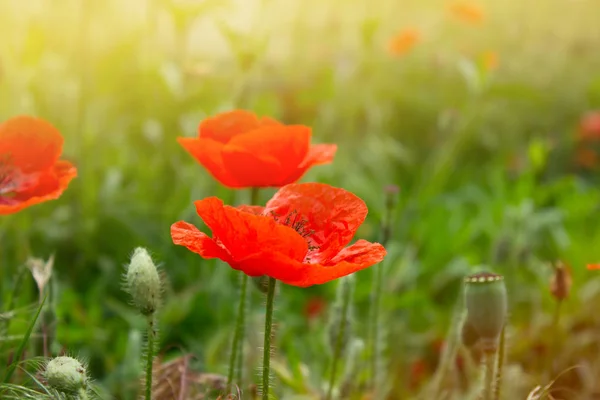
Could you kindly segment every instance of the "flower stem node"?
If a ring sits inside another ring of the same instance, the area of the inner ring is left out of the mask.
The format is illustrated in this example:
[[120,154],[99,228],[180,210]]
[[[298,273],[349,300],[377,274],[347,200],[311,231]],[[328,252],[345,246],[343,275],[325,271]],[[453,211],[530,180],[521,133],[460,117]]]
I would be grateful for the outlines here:
[[465,302],[467,310],[467,316],[464,327],[471,333],[463,331],[463,340],[467,339],[472,339],[478,337],[482,345],[491,349],[492,351],[505,323],[507,314],[507,293],[504,281],[503,276],[497,274],[486,272],[481,272],[465,278]]
[[155,312],[159,305],[161,288],[160,279],[157,268],[147,250],[141,247],[135,249],[126,273],[126,289],[131,296],[134,304],[143,315],[151,315]]
[[64,356],[60,356],[49,361],[46,367],[45,374],[45,378],[49,386],[61,392],[68,394],[77,394],[82,389],[86,388],[88,379],[85,367],[77,360],[71,357]]

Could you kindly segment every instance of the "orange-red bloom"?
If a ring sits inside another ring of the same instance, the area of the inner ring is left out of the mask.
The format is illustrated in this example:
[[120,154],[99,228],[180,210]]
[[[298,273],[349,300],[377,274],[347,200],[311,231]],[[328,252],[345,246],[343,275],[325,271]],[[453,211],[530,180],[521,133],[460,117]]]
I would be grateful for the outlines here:
[[583,141],[596,141],[600,140],[600,110],[586,113],[581,119],[578,132],[579,134],[579,139]]
[[46,201],[59,198],[70,182],[77,174],[76,168],[69,161],[59,160],[62,150],[63,139],[58,130],[49,123],[43,120],[28,116],[20,116],[8,120],[0,125],[0,215],[12,214],[30,206]]
[[483,9],[479,6],[475,4],[469,3],[463,2],[465,3],[455,3],[450,6],[450,12],[457,18],[465,22],[474,24],[482,22],[484,20],[485,16]]
[[406,53],[411,50],[420,39],[420,35],[419,31],[413,28],[407,28],[392,37],[388,45],[388,51],[391,55],[398,56],[402,55]]
[[597,264],[589,264],[587,265],[587,269],[592,270],[600,270],[600,263],[595,263]]
[[336,144],[325,144],[311,145],[311,128],[300,125],[286,125],[267,117],[259,118],[253,113],[242,110],[235,110],[216,115],[203,121],[199,127],[199,135],[195,138],[178,138],[178,142],[223,185],[232,188],[257,187],[278,187],[298,181],[310,167],[331,162],[337,149]]
[[212,231],[212,238],[201,232],[193,225],[183,221],[177,222],[171,226],[171,235],[174,243],[183,246],[207,259],[218,258],[226,262],[233,268],[253,277],[266,275],[293,286],[305,287],[330,281],[361,270],[379,262],[384,258],[386,251],[381,244],[360,240],[345,248],[367,216],[367,207],[361,199],[345,190],[318,183],[288,184],[278,191],[265,207],[251,206],[233,207],[224,205],[220,199],[211,197],[195,202],[197,213]]

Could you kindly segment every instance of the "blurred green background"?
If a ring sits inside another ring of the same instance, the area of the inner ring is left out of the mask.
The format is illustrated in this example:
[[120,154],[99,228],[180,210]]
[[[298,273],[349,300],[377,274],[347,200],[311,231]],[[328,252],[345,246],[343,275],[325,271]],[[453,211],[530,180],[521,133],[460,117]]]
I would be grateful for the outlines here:
[[[197,370],[224,374],[237,301],[238,275],[221,262],[207,261],[171,243],[169,225],[180,219],[202,225],[193,208],[193,200],[217,194],[228,203],[247,203],[250,193],[222,188],[176,143],[177,136],[193,136],[202,118],[237,107],[313,128],[313,142],[339,144],[334,164],[313,168],[302,181],[320,181],[348,189],[365,200],[371,212],[357,236],[376,241],[384,206],[383,187],[393,183],[401,188],[385,270],[382,343],[391,399],[412,397],[433,373],[439,355],[432,350],[452,326],[462,277],[484,264],[507,277],[511,305],[508,366],[514,395],[520,398],[573,365],[585,366],[563,374],[566,398],[590,399],[599,384],[588,378],[599,371],[600,318],[593,303],[600,301],[598,274],[586,271],[585,263],[600,261],[599,171],[595,163],[581,165],[577,140],[581,115],[600,107],[600,5],[594,0],[480,1],[468,4],[481,10],[481,18],[466,18],[452,11],[452,2],[427,0],[327,0],[203,0],[104,0],[0,0],[0,121],[22,113],[36,115],[52,122],[65,135],[64,158],[75,162],[80,174],[61,198],[0,219],[0,301],[5,303],[28,256],[55,257],[50,314],[55,355],[66,349],[89,360],[91,375],[116,398],[132,398],[144,320],[135,313],[118,283],[134,246],[146,246],[160,263],[166,280],[165,304],[160,314],[161,350],[169,354],[193,352]],[[285,395],[323,390],[329,357],[325,338],[327,311],[334,299],[336,283],[305,289],[283,286],[276,301],[278,390]],[[555,304],[548,287],[554,261],[561,259],[572,266],[574,290],[563,306],[560,330],[550,329]],[[373,271],[357,272],[353,329],[358,347],[365,337]],[[37,300],[35,281],[25,275],[14,305],[17,315],[9,334],[22,335]],[[250,310],[248,372],[259,366],[263,310],[261,294],[255,290]],[[390,51],[390,41],[410,28],[418,33],[404,51]],[[552,357],[556,371],[547,377],[545,357],[556,339],[560,345]],[[305,307],[323,299],[325,312],[314,317]],[[260,201],[265,202],[275,190],[263,190]]]

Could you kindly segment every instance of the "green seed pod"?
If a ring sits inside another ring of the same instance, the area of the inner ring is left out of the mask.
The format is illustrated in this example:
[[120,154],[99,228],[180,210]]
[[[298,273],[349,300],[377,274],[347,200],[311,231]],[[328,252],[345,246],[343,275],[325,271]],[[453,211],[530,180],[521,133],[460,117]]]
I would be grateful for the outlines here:
[[467,319],[465,322],[472,326],[472,327],[481,340],[485,342],[495,342],[500,334],[505,323],[507,312],[507,294],[503,276],[487,272],[482,272],[465,278],[465,300],[467,311]]
[[468,320],[465,320],[462,325],[461,332],[461,340],[463,344],[467,347],[471,347],[475,345],[480,339],[479,335],[473,326],[469,322]]
[[77,360],[71,357],[61,356],[53,359],[48,362],[44,375],[49,386],[61,392],[68,394],[76,394],[81,390],[86,388],[88,378],[85,367]]
[[134,304],[143,315],[150,315],[154,313],[159,306],[161,286],[160,279],[157,269],[146,249],[140,247],[135,249],[126,273],[126,289],[131,296]]
[[261,276],[257,277],[251,277],[252,281],[258,290],[262,291],[261,292],[266,294],[268,291],[268,278],[265,274]]

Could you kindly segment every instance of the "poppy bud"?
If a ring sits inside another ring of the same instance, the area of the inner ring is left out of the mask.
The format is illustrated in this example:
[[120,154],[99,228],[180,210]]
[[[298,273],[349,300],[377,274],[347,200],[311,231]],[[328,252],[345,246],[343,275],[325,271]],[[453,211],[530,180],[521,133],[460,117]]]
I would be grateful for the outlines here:
[[392,185],[387,185],[384,190],[385,196],[385,203],[386,209],[391,210],[394,208],[397,202],[397,196],[400,191],[400,188],[396,185],[390,184]]
[[82,390],[85,390],[88,381],[86,369],[79,361],[73,358],[64,356],[54,358],[48,362],[44,375],[49,386],[61,392],[68,394],[76,394]]
[[507,296],[506,287],[502,276],[497,274],[486,272],[481,272],[465,278],[465,300],[467,311],[467,318],[465,322],[471,325],[485,347],[490,347],[495,348],[495,343],[502,330],[505,323],[507,312]]
[[572,283],[570,268],[564,263],[562,261],[558,261],[554,266],[554,273],[550,281],[550,291],[553,296],[559,301],[561,301],[568,297]]
[[257,287],[259,291],[265,294],[268,292],[268,276],[264,275],[260,276],[251,278],[253,283]]
[[146,249],[139,247],[135,249],[126,273],[126,289],[131,296],[134,304],[143,315],[150,315],[154,313],[159,306],[161,285],[157,268],[151,258]]

